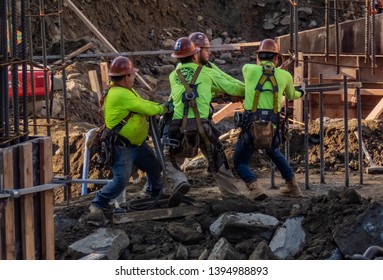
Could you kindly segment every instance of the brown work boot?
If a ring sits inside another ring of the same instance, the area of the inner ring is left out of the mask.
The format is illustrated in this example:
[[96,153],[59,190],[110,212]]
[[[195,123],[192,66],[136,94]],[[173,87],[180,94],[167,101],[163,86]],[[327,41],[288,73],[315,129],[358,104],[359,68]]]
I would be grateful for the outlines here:
[[250,192],[250,198],[253,200],[257,200],[261,201],[267,198],[268,197],[264,191],[263,189],[258,182],[259,181],[254,181],[251,183],[246,185]]
[[303,197],[302,192],[294,176],[291,180],[286,180],[286,186],[281,188],[280,189],[280,194],[284,196],[293,197]]

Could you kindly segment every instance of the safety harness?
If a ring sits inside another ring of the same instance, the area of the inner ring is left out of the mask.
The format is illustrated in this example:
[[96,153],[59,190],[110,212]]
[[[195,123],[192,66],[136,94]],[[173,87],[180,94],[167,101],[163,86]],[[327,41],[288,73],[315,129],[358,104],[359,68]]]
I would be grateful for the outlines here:
[[268,90],[263,90],[263,87],[266,81],[270,81],[272,85],[273,89],[272,91],[274,95],[273,112],[278,115],[278,85],[274,75],[274,71],[275,71],[274,67],[268,65],[264,65],[262,71],[262,75],[259,80],[256,86],[255,91],[253,106],[251,111],[254,113],[257,110],[260,93],[266,91],[270,91]]
[[[211,166],[211,172],[215,173],[216,172],[215,168],[213,152],[211,142],[204,129],[197,106],[196,99],[198,96],[198,92],[196,91],[196,87],[195,83],[200,73],[202,66],[198,66],[196,70],[190,83],[187,82],[180,69],[179,68],[176,72],[185,88],[185,91],[182,97],[183,101],[184,107],[182,122],[180,129],[182,135],[184,134],[186,129],[188,118],[188,114],[189,108],[193,108],[192,109],[194,113],[197,126],[198,132],[202,139],[205,145],[207,154],[208,156],[209,166]],[[176,162],[175,157],[172,156],[172,162],[175,167],[179,167]]]

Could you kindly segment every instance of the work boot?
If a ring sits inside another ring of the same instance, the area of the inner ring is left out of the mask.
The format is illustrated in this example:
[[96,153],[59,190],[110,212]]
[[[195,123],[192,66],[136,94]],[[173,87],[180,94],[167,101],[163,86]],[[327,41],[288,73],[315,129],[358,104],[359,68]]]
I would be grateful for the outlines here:
[[169,199],[168,206],[169,207],[175,207],[181,204],[183,198],[185,194],[187,194],[190,189],[190,186],[188,182],[183,182],[181,183],[173,189],[172,193]]
[[93,205],[92,204],[89,208],[90,212],[83,217],[80,218],[80,222],[82,223],[86,223],[91,224],[98,226],[102,226],[106,224],[108,222],[104,214],[104,210]]
[[250,198],[253,200],[257,200],[261,201],[267,198],[268,197],[258,182],[259,181],[254,181],[246,185],[249,190],[250,194]]
[[302,192],[294,176],[292,179],[288,180],[286,180],[286,186],[281,188],[280,189],[280,194],[284,196],[291,197],[303,197]]

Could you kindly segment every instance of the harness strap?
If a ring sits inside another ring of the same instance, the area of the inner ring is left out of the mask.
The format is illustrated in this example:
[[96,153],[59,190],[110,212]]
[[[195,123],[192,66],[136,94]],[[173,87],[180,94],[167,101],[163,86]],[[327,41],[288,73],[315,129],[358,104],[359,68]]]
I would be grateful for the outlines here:
[[257,110],[259,99],[260,93],[267,90],[263,90],[263,87],[266,81],[270,81],[272,85],[274,97],[273,108],[274,113],[277,114],[278,112],[278,85],[274,75],[274,68],[270,66],[263,66],[263,72],[256,86],[255,91],[253,106],[251,111],[254,112]]
[[[212,172],[216,173],[215,167],[213,151],[211,146],[211,142],[208,136],[207,136],[203,127],[199,112],[197,106],[196,100],[192,99],[184,102],[184,113],[181,128],[182,133],[186,129],[188,111],[191,106],[194,113],[196,121],[198,131],[204,142],[208,156],[209,166],[211,166]],[[187,92],[188,93],[192,91],[190,85],[194,85],[197,78],[203,66],[198,66],[194,75],[189,85],[184,77],[181,72],[178,68],[177,73]]]

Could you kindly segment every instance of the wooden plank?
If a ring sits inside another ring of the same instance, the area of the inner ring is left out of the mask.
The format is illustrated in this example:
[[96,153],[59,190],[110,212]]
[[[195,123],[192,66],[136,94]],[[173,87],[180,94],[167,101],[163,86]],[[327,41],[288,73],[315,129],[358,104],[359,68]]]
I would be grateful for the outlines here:
[[105,89],[109,84],[108,67],[108,63],[106,62],[102,62],[100,63],[101,81],[101,88],[103,92]]
[[376,119],[382,114],[383,110],[383,97],[380,101],[371,112],[366,118],[366,120],[372,120]]
[[217,123],[226,117],[230,115],[233,115],[235,110],[241,108],[242,108],[242,103],[238,102],[234,103],[230,102],[221,109],[218,112],[214,113],[212,118],[214,123]]
[[96,70],[90,70],[88,73],[91,86],[92,91],[96,93],[97,95],[98,100],[98,104],[100,104],[101,96],[101,92]]
[[[54,189],[50,190],[47,190],[41,193],[41,219],[42,251],[42,258],[46,260],[55,260],[55,241],[54,218]],[[42,184],[51,183],[53,176],[52,151],[52,139],[49,137],[44,137],[39,139],[40,143],[40,183]]]
[[[35,260],[35,249],[34,226],[34,213],[33,198],[33,194],[29,194],[21,197],[20,199],[21,203],[20,207],[21,213],[22,248],[23,260]],[[19,145],[19,151],[20,183],[20,189],[24,188],[33,187],[33,172],[32,149],[32,142],[26,142]]]
[[65,2],[72,10],[84,23],[97,37],[107,48],[114,52],[118,52],[117,51],[113,46],[101,33],[84,15],[76,6],[71,0],[65,0]]
[[[85,24],[97,37],[105,46],[115,53],[118,53],[117,48],[116,50],[113,46],[101,33],[85,16],[74,4],[71,0],[65,0],[66,3],[76,14]],[[141,84],[146,87],[149,91],[153,90],[147,82],[137,73],[136,72],[136,77]]]
[[[73,58],[89,49],[91,49],[93,46],[94,45],[90,42],[85,45],[74,51],[64,58],[64,62],[65,62]],[[53,63],[55,65],[62,63],[62,61],[61,59]]]
[[[14,201],[15,200],[11,199],[7,201],[7,205],[5,209],[4,215],[5,229],[5,258],[8,260],[16,260],[16,253],[15,242],[16,244],[15,235],[15,214],[14,212],[15,208]],[[14,172],[12,164],[3,164],[4,184],[4,189],[14,189]],[[9,163],[13,162],[13,153],[12,148],[3,149],[3,163]]]
[[160,209],[153,209],[145,211],[141,211],[125,213],[121,214],[115,214],[113,217],[113,223],[118,224],[132,222],[136,222],[150,220],[156,220],[172,218],[181,217],[192,215],[199,215],[205,213],[205,209],[193,206],[180,206],[180,207]]

